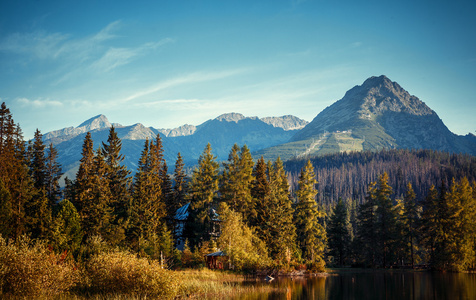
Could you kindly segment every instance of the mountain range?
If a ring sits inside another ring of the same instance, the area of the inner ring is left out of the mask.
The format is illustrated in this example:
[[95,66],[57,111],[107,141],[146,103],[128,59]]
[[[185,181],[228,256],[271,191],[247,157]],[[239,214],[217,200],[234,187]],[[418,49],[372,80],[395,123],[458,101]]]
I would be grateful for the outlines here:
[[219,161],[226,160],[233,144],[247,145],[255,158],[263,156],[267,159],[275,160],[279,155],[284,161],[293,157],[313,156],[346,151],[379,150],[385,148],[429,149],[476,155],[476,138],[472,133],[462,137],[449,131],[437,114],[423,102],[403,89],[399,84],[383,76],[371,77],[362,84],[351,89],[339,100],[319,113],[310,123],[291,115],[265,118],[247,117],[238,113],[226,113],[197,126],[187,124],[173,129],[155,129],[138,123],[127,127],[117,123],[110,123],[105,115],[99,115],[88,120],[76,127],[70,127],[46,133],[42,136],[45,144],[53,143],[59,153],[59,160],[66,175],[70,178],[74,178],[78,166],[85,134],[90,131],[96,148],[107,140],[110,126],[114,126],[118,135],[122,140],[122,153],[125,157],[124,164],[134,172],[146,139],[153,139],[159,134],[162,140],[165,158],[169,165],[170,171],[179,151],[189,167],[196,163],[207,143],[211,143],[213,152]]

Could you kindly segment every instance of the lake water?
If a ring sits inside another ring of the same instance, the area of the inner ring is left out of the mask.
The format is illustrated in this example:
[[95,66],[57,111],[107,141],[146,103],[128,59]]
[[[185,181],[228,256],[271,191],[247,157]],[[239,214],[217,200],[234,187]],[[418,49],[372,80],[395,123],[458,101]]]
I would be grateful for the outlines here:
[[434,273],[423,271],[370,271],[364,270],[362,271],[339,271],[327,277],[288,278],[284,277],[277,278],[269,284],[278,288],[280,292],[274,292],[263,294],[255,294],[243,295],[237,299],[257,300],[274,299],[317,299],[321,300],[342,299],[353,299],[357,300],[364,299],[396,299],[401,300],[408,299],[412,300],[421,299],[465,299],[476,300],[476,274]]

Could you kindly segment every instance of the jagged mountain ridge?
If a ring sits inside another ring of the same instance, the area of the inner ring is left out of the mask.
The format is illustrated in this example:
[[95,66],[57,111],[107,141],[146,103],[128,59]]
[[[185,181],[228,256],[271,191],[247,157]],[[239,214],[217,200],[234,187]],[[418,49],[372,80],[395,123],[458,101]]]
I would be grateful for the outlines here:
[[295,117],[288,118],[293,124],[287,125],[285,121],[280,122],[282,126],[287,126],[286,130],[280,127],[276,127],[265,122],[256,117],[249,117],[236,113],[222,114],[214,119],[209,120],[198,126],[186,125],[173,129],[157,129],[150,127],[146,127],[140,123],[129,126],[110,123],[104,115],[99,115],[86,121],[77,127],[70,127],[44,134],[43,139],[46,144],[53,143],[58,150],[60,162],[66,175],[70,178],[74,178],[81,156],[82,145],[87,131],[91,132],[95,150],[107,140],[110,127],[114,126],[118,136],[123,141],[122,153],[125,158],[124,164],[132,171],[136,170],[138,161],[146,139],[152,140],[156,138],[157,134],[160,134],[164,150],[164,157],[169,164],[173,164],[179,151],[187,164],[194,165],[208,142],[212,143],[213,153],[221,160],[226,160],[229,152],[235,142],[241,146],[245,144],[253,151],[286,142],[294,134],[293,130],[288,130],[297,122],[306,122]]

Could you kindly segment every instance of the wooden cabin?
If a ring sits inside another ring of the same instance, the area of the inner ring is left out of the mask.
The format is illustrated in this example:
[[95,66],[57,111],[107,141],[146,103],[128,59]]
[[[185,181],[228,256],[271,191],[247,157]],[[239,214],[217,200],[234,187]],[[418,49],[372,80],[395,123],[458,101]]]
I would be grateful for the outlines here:
[[229,261],[229,257],[222,251],[217,251],[219,252],[216,252],[205,255],[205,260],[208,268],[211,269],[225,269]]

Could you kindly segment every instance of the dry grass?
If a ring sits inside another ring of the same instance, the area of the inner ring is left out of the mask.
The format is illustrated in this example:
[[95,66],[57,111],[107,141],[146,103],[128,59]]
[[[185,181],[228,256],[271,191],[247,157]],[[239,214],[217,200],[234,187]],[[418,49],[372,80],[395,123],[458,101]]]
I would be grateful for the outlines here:
[[[265,284],[259,284],[260,280],[255,278],[248,278],[244,276],[224,271],[214,271],[207,269],[202,269],[200,270],[189,270],[179,271],[183,279],[182,285],[178,297],[200,299],[205,298],[222,299],[226,299],[249,293],[267,293],[275,291],[279,291],[279,289],[273,286]],[[245,284],[251,282],[256,280],[256,284]]]

